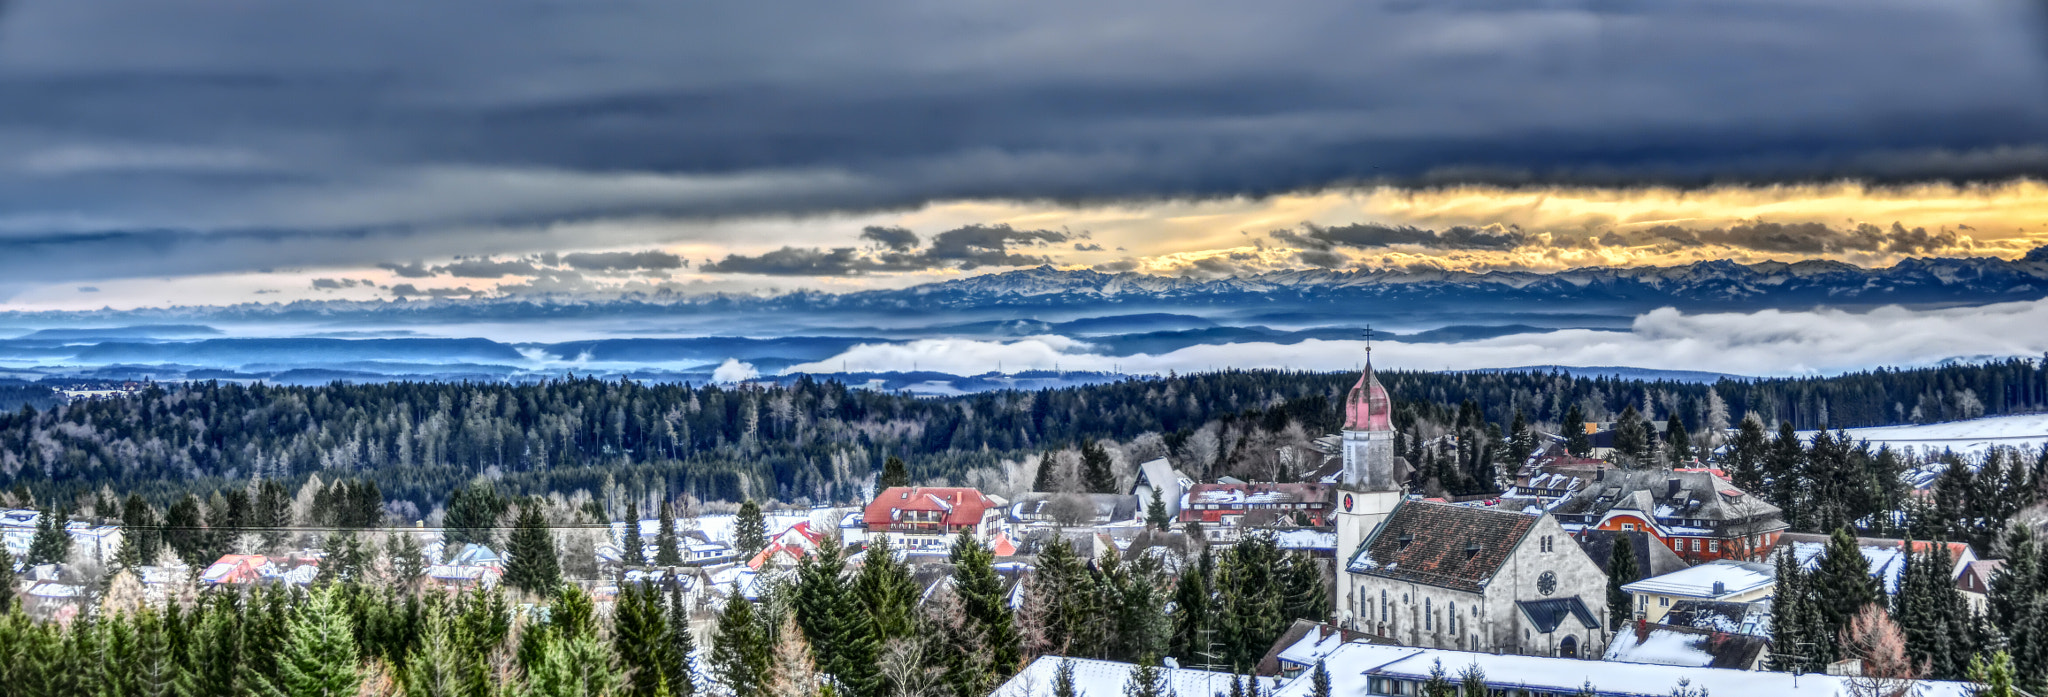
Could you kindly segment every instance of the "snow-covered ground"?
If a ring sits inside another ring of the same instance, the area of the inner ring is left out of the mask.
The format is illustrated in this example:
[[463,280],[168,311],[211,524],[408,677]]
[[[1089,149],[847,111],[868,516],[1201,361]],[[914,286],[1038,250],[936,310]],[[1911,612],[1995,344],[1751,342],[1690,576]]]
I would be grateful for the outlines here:
[[[1873,448],[1889,444],[1895,451],[1910,448],[1923,455],[1949,450],[1972,459],[1979,458],[1993,446],[2006,446],[2037,450],[2048,443],[2048,414],[2028,414],[1982,418],[1964,421],[1917,425],[1875,427],[1846,429],[1852,438],[1869,442]],[[1801,431],[1801,438],[1811,438],[1816,432]]]

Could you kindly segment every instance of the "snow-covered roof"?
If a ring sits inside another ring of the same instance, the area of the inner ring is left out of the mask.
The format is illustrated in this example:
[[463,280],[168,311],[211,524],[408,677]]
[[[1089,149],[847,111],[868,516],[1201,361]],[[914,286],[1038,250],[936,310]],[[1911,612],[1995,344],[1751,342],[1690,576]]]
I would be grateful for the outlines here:
[[[993,692],[989,697],[1046,697],[1052,694],[1052,685],[1062,660],[1072,660],[1075,697],[1123,697],[1125,688],[1136,665],[1128,663],[1087,659],[1065,659],[1055,656],[1042,656]],[[1220,693],[1229,694],[1230,673],[1170,668],[1160,668],[1161,673],[1172,694],[1184,697],[1203,697]],[[1257,678],[1262,694],[1269,693],[1280,684],[1276,678]]]
[[[1623,586],[1623,590],[1634,593],[1645,593],[1715,599],[1747,593],[1772,585],[1775,581],[1775,568],[1769,564],[1728,560],[1716,560],[1663,575],[1636,581]],[[1721,591],[1715,592],[1718,584]]]
[[1625,629],[1616,634],[1602,660],[1610,661],[1692,667],[1712,667],[1745,670],[1756,664],[1767,647],[1765,640],[1759,637],[1657,625],[1640,630]]
[[[1813,674],[1796,677],[1787,673],[1582,660],[1534,656],[1492,654],[1358,643],[1347,643],[1327,657],[1331,695],[1365,695],[1370,677],[1384,677],[1413,681],[1425,681],[1437,662],[1454,679],[1469,666],[1478,666],[1494,689],[1521,689],[1571,693],[1590,683],[1599,695],[1658,697],[1668,696],[1681,678],[1712,695],[1818,697],[1849,697],[1852,693],[1849,678]],[[1916,697],[1963,697],[1972,693],[1966,683],[1923,681],[1917,684]],[[1306,673],[1282,686],[1272,697],[1311,697],[1314,690],[1310,674]]]
[[1300,529],[1278,530],[1274,531],[1273,536],[1278,547],[1284,550],[1334,550],[1337,545],[1337,534],[1333,531],[1325,531],[1313,529],[1299,528]]

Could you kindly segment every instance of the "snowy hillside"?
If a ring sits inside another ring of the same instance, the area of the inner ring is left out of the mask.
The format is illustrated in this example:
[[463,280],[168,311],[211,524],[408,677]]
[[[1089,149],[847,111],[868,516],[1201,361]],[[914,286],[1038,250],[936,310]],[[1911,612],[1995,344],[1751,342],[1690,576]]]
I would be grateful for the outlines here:
[[[1912,448],[1923,454],[1950,450],[1967,457],[1978,457],[1995,445],[2037,449],[2048,443],[2048,414],[2027,414],[1983,418],[1974,420],[1918,425],[1875,427],[1846,429],[1853,439],[1869,441],[1872,446],[1889,445],[1896,449]],[[1806,431],[1799,433],[1804,438],[1810,438],[1815,432]]]

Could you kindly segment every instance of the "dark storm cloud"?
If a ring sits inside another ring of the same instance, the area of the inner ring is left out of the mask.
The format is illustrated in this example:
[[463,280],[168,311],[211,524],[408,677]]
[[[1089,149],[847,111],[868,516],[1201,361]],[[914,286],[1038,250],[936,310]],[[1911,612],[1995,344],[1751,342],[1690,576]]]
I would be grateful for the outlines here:
[[1360,248],[1380,248],[1403,245],[1449,250],[1504,250],[1522,246],[1529,237],[1520,230],[1512,227],[1481,227],[1457,226],[1440,230],[1431,230],[1414,227],[1362,223],[1333,227],[1306,225],[1298,230],[1277,230],[1270,233],[1271,238],[1283,244],[1306,250],[1326,252],[1339,247]]
[[709,272],[789,276],[845,276],[859,274],[874,268],[873,261],[856,256],[854,247],[830,249],[784,247],[758,256],[729,255],[723,260],[701,265],[701,270]]
[[[573,269],[597,272],[611,272],[680,269],[688,264],[677,255],[657,250],[648,250],[639,252],[575,253],[560,256],[561,263]],[[544,257],[543,263],[553,263]]]
[[1682,248],[1708,246],[1723,246],[1762,252],[1813,255],[1849,252],[1877,252],[1907,255],[1935,254],[1958,251],[1967,245],[1957,232],[1945,230],[1929,231],[1922,227],[1906,228],[1895,221],[1888,229],[1867,222],[1843,230],[1816,223],[1797,223],[1787,224],[1758,222],[1722,228],[1689,229],[1665,225],[1636,230],[1603,233],[1597,239],[1600,244],[1610,246],[1667,245]]
[[800,276],[847,276],[879,271],[919,271],[943,268],[967,270],[990,266],[1008,267],[1044,264],[1052,261],[1047,256],[1015,253],[1012,248],[1034,248],[1067,241],[1070,233],[1047,230],[1017,230],[1006,224],[986,225],[976,224],[940,232],[932,237],[928,248],[915,249],[916,235],[907,229],[870,227],[862,231],[860,239],[877,242],[890,252],[866,253],[849,246],[831,249],[786,247],[757,256],[729,255],[724,259],[699,266],[705,272]]
[[408,278],[427,278],[436,275],[436,271],[427,267],[421,262],[416,261],[410,264],[380,263],[376,267],[388,270],[401,277]]
[[861,239],[870,241],[892,252],[903,253],[911,251],[918,246],[920,239],[914,232],[901,227],[879,226],[866,226],[860,235]]
[[[1360,181],[1614,184],[2005,177],[2048,173],[2048,85],[2036,18],[2021,2],[1875,3],[1859,0],[1653,2],[1357,3],[1276,6],[1207,0],[1161,5],[1057,1],[1025,4],[803,3],[799,6],[626,1],[564,5],[538,0],[246,4],[102,0],[13,4],[0,20],[0,234],[104,236],[82,247],[146,276],[284,265],[297,255],[288,245],[250,245],[242,254],[156,256],[184,230],[274,229],[334,235],[365,228],[421,231],[379,240],[383,260],[430,258],[443,249],[509,254],[490,226],[634,215],[706,216],[912,207],[935,200],[988,197],[1059,201],[1258,195]],[[964,252],[944,260],[959,266],[1013,264],[1019,256]]]
[[488,258],[479,259],[462,259],[447,265],[435,267],[437,273],[463,278],[495,279],[507,276],[533,276],[539,271],[532,263],[519,260],[499,260]]

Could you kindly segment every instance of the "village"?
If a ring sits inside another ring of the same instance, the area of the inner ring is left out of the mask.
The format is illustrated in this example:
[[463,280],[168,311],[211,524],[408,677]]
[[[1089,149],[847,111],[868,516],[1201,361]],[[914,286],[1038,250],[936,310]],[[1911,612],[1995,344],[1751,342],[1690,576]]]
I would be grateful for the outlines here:
[[[1662,695],[1681,684],[1720,694],[1853,694],[1872,672],[1862,656],[1814,663],[1796,646],[1773,646],[1774,599],[1783,569],[1814,573],[1839,542],[1824,534],[1791,534],[1782,512],[1711,466],[1622,469],[1607,459],[1614,424],[1581,423],[1593,451],[1570,455],[1565,434],[1546,434],[1504,493],[1485,497],[1428,496],[1407,491],[1409,465],[1395,450],[1389,398],[1368,365],[1345,400],[1342,432],[1322,438],[1289,481],[1194,480],[1167,458],[1142,462],[1120,493],[1029,492],[1009,499],[968,487],[918,486],[891,471],[863,507],[743,509],[739,513],[616,521],[600,529],[553,532],[594,535],[588,577],[568,574],[602,610],[611,606],[624,586],[658,585],[689,608],[697,647],[714,644],[716,615],[735,597],[757,602],[825,550],[857,569],[878,549],[909,568],[924,599],[951,582],[949,556],[968,539],[990,552],[1012,610],[1021,610],[1045,549],[1056,542],[1089,565],[1147,558],[1168,569],[1188,568],[1211,553],[1255,540],[1320,567],[1326,607],[1288,626],[1256,664],[1259,690],[1278,695],[1417,695],[1448,674],[1485,682],[1493,694]],[[116,524],[66,521],[71,563],[20,564],[14,593],[29,616],[54,623],[76,622],[118,602],[160,605],[202,594],[274,586],[312,588],[332,579],[332,551],[310,547],[281,554],[232,554],[181,566],[138,565],[107,574],[122,550],[123,528]],[[1876,588],[1897,595],[1913,560],[1939,559],[1939,577],[1981,614],[2000,562],[1963,543],[1857,538],[1852,543]],[[507,573],[508,551],[474,543],[449,544],[442,528],[380,529],[411,551],[419,587],[455,591],[495,589]],[[1041,655],[993,692],[1000,697],[1052,694],[1060,681],[1075,696],[1121,695],[1137,663]],[[1186,697],[1239,690],[1234,671],[1168,657],[1156,678]],[[37,510],[0,510],[0,535],[11,558],[25,558],[51,523]],[[1967,684],[1918,680],[1913,695],[1969,694]],[[696,685],[717,686],[719,677],[698,658]]]

